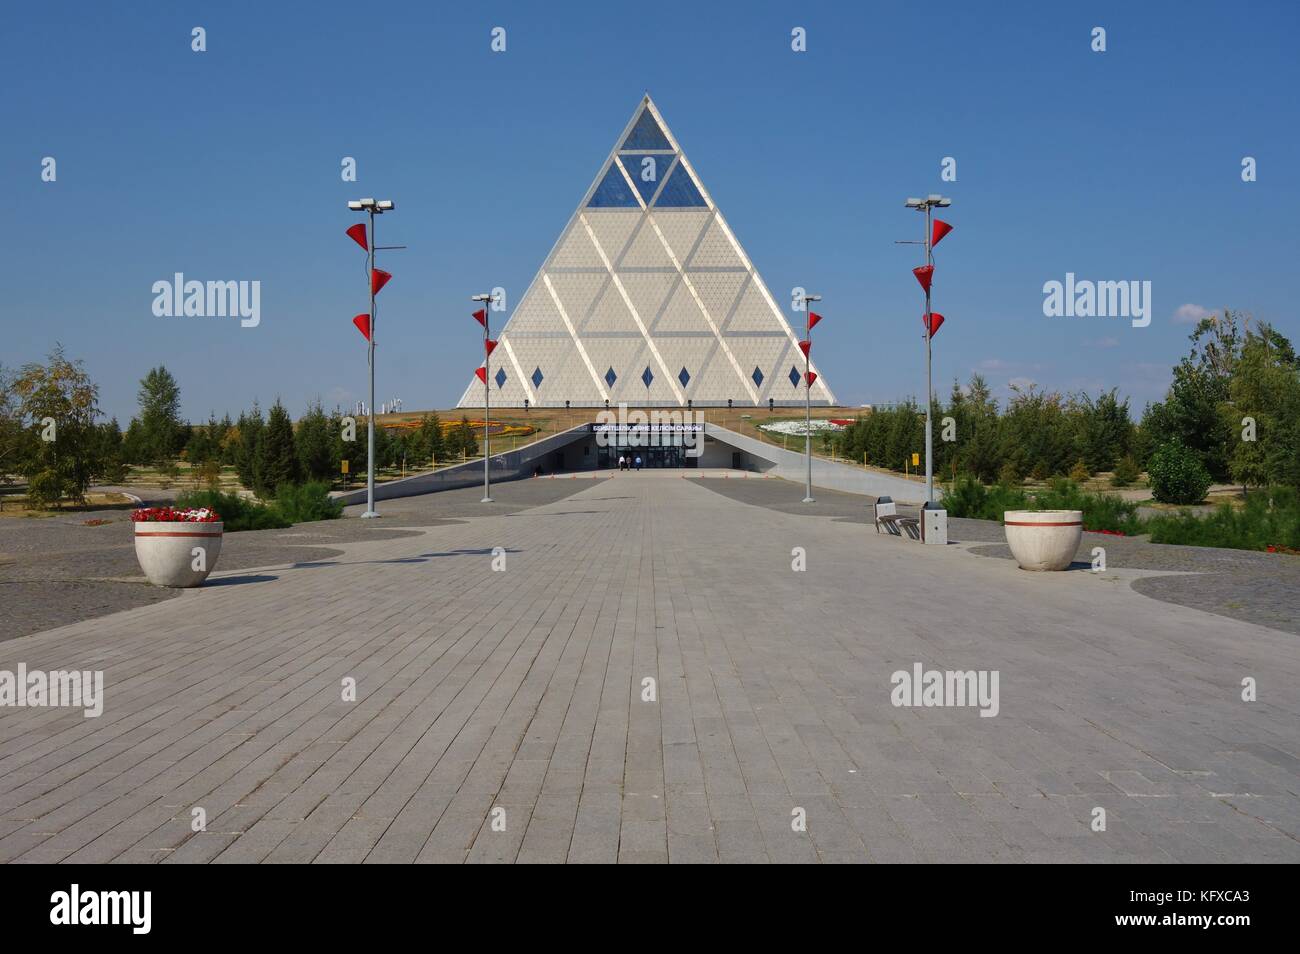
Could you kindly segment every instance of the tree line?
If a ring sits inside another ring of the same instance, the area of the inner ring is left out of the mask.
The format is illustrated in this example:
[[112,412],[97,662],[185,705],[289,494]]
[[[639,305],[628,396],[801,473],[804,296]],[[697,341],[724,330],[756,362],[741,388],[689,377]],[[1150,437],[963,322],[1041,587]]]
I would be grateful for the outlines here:
[[[264,413],[257,401],[237,418],[209,416],[207,423],[191,424],[180,419],[180,385],[164,366],[151,369],[141,381],[137,395],[139,410],[123,433],[116,418],[102,421],[98,402],[99,392],[80,361],[70,360],[58,345],[43,362],[32,362],[13,372],[0,367],[0,481],[11,483],[16,476],[26,480],[28,501],[44,507],[64,499],[81,504],[91,483],[120,483],[131,465],[153,468],[175,477],[178,461],[186,460],[199,478],[215,486],[223,467],[233,467],[242,485],[267,500],[281,487],[316,481],[336,481],[341,475],[341,461],[350,460],[352,473],[365,473],[367,454],[366,422],[347,419],[337,407],[327,414],[319,401],[313,403],[296,425],[279,399]],[[477,454],[479,442],[466,417],[446,431],[432,412],[414,429],[375,428],[376,461],[378,468],[425,467],[433,461]]]
[[[985,483],[1016,483],[1068,475],[1076,479],[1109,472],[1116,487],[1133,482],[1142,471],[1177,474],[1192,488],[1179,496],[1195,496],[1195,486],[1216,481],[1255,487],[1274,485],[1300,487],[1300,365],[1291,343],[1274,328],[1229,310],[1202,320],[1190,336],[1191,349],[1173,370],[1173,380],[1163,400],[1151,403],[1135,422],[1128,403],[1114,389],[1095,395],[1065,395],[1035,387],[1013,388],[1011,398],[1001,408],[978,373],[963,387],[955,381],[946,403],[935,400],[932,408],[935,473],[942,479],[968,474]],[[909,466],[912,452],[924,453],[924,409],[914,399],[864,416],[831,439],[840,455],[899,472]]]

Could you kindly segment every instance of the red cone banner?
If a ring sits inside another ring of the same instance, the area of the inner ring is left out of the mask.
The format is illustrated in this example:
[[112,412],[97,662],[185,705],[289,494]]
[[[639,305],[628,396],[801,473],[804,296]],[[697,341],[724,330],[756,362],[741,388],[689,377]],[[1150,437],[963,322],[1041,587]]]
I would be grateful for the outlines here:
[[486,339],[485,343],[486,352],[489,356],[494,350],[498,343],[496,340]]
[[937,218],[933,220],[932,227],[931,247],[936,245],[954,228],[949,224]]
[[372,294],[377,294],[387,283],[393,277],[390,273],[376,268],[372,273],[371,285],[372,289]]
[[366,313],[355,315],[353,323],[368,341],[370,340],[370,315]]
[[817,374],[810,371],[806,373],[807,386],[810,388],[815,382],[817,378]]
[[931,265],[918,267],[913,269],[913,273],[927,294],[931,291],[932,276],[935,268]]
[[346,234],[359,244],[363,249],[368,251],[368,247],[366,231],[366,226],[362,223],[358,223],[353,225],[346,230]]
[[476,369],[476,375],[482,383],[486,384],[487,378],[487,370],[485,366],[481,366]]
[[814,312],[809,312],[808,326],[809,330],[822,320],[822,316]]
[[[929,337],[933,338],[945,320],[943,315],[932,311],[929,315],[930,320],[929,327]],[[923,314],[923,326],[925,323],[925,317]]]
[[811,346],[811,342],[807,340],[803,340],[798,343],[800,348],[806,357],[808,358]]
[[486,309],[481,309],[472,313],[472,317],[486,328]]

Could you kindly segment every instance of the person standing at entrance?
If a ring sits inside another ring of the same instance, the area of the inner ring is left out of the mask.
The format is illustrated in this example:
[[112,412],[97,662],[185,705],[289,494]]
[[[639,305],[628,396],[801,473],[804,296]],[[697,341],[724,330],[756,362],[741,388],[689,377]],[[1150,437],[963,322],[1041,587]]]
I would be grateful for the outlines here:
[[638,454],[635,458],[635,466],[637,471],[640,471],[642,467],[642,457]]
[[618,467],[620,471],[625,470],[625,457],[621,454],[618,459]]

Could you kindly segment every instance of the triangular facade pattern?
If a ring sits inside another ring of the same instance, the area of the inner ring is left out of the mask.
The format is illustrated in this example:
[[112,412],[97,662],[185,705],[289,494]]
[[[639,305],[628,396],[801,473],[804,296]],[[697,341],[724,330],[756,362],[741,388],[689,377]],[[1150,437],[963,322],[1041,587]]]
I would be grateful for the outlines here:
[[[633,406],[733,406],[798,405],[804,402],[803,359],[794,333],[649,97],[644,97],[551,252],[499,335],[490,376],[493,406],[574,407],[601,407],[625,402]],[[483,384],[473,376],[457,407],[483,406]],[[811,392],[814,404],[833,405],[835,399],[819,372]]]

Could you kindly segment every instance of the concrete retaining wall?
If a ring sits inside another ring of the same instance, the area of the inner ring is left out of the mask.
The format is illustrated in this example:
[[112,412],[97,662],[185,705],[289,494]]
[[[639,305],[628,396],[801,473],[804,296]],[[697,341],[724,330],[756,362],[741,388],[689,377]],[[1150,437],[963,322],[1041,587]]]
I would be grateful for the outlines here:
[[[887,495],[900,502],[921,503],[924,499],[924,484],[820,458],[813,456],[812,481],[814,486],[840,491],[877,497]],[[708,422],[705,433],[744,452],[748,468],[801,483],[806,480],[807,466],[804,454],[786,450],[740,434]]]
[[[493,483],[531,477],[539,465],[547,472],[557,469],[554,454],[570,443],[588,436],[588,426],[584,424],[506,453],[492,454],[490,468],[491,479]],[[375,497],[377,501],[406,497],[439,491],[483,485],[483,464],[481,458],[428,473],[375,485]],[[358,489],[335,496],[346,505],[365,504],[367,497],[365,485]]]

